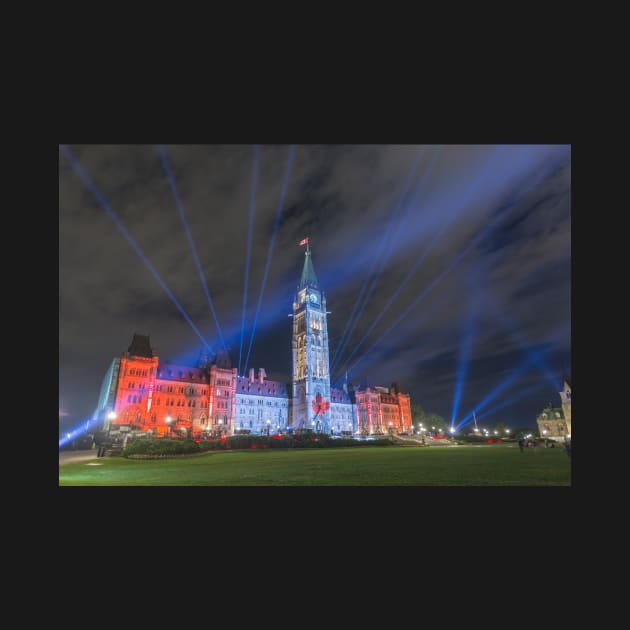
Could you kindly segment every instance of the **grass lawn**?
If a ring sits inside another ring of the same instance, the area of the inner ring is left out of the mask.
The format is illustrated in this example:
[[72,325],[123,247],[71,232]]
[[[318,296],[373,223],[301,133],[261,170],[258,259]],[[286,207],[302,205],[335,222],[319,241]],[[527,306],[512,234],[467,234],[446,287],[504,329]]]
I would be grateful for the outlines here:
[[562,449],[540,449],[538,453],[528,449],[521,454],[515,444],[501,445],[481,445],[425,447],[373,447],[297,450],[260,450],[210,453],[202,456],[161,460],[128,460],[122,457],[98,459],[59,466],[59,486],[336,486],[571,486],[570,460]]

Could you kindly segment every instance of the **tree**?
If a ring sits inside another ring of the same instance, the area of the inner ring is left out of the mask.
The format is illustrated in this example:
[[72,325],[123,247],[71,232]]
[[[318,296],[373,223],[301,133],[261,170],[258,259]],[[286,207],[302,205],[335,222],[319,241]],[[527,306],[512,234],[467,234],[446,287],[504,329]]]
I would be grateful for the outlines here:
[[447,424],[443,417],[438,414],[433,412],[429,412],[425,417],[425,424],[428,428],[435,427],[436,431],[446,432],[448,428]]
[[497,431],[499,436],[504,436],[507,428],[505,423],[504,422],[501,422],[497,423],[494,430],[496,430]]
[[411,409],[412,421],[414,425],[419,425],[417,424],[424,423],[425,417],[425,412],[423,408],[420,404],[414,403],[410,406]]

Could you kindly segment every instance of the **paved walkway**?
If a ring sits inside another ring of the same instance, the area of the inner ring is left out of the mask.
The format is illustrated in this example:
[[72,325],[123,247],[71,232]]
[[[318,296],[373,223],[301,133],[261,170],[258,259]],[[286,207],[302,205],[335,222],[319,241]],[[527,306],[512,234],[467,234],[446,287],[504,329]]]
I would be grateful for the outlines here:
[[89,450],[81,450],[59,451],[59,466],[70,463],[75,463],[83,461],[87,461],[97,458],[97,448]]

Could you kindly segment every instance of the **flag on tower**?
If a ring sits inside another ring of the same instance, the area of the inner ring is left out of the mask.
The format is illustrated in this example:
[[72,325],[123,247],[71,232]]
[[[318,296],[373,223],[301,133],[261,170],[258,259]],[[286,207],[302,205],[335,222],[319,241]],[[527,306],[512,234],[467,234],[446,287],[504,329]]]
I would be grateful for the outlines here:
[[307,238],[306,238],[299,242],[299,246],[301,246],[307,244],[308,244],[309,240],[308,236]]

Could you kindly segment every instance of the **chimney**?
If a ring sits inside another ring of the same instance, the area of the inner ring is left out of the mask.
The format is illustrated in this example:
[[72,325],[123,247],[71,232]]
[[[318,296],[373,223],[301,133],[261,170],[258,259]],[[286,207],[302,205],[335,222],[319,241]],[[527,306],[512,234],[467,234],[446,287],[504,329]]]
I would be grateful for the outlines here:
[[249,373],[249,381],[250,383],[254,383],[255,378],[254,377],[254,372],[255,372],[254,368],[250,368]]
[[258,375],[258,382],[263,385],[264,379],[266,377],[266,373],[264,368],[259,368]]

